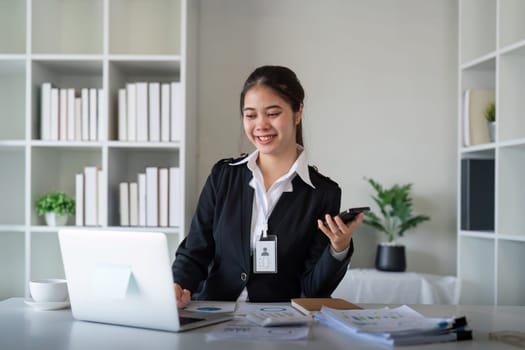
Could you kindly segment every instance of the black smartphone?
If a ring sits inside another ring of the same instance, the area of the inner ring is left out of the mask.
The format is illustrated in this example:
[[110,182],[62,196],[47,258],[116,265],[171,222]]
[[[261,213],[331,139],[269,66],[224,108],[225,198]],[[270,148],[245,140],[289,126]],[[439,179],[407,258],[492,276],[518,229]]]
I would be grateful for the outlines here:
[[[362,212],[370,211],[370,207],[366,206],[368,207],[358,207],[350,208],[338,214],[338,215],[343,221],[346,224],[354,220],[357,216],[359,214]],[[323,224],[328,227],[326,220],[323,220]]]

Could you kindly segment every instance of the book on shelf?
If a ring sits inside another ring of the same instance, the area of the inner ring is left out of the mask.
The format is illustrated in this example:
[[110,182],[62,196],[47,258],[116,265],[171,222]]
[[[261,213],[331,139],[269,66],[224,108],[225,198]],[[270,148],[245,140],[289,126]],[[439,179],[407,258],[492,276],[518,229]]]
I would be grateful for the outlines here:
[[361,309],[361,307],[350,302],[344,299],[338,298],[293,298],[290,305],[305,315],[311,315],[315,312],[320,311],[323,306],[328,307],[333,309],[344,310]]
[[147,167],[146,170],[146,226],[153,227],[158,226],[158,176],[159,172],[157,167]]
[[107,190],[106,175],[104,169],[97,169],[97,190],[98,188],[97,197],[98,208],[97,221],[98,225],[103,226],[107,226]]
[[81,97],[75,97],[75,117],[74,126],[75,124],[74,139],[76,141],[80,141],[82,138],[82,102]]
[[136,84],[132,83],[126,84],[127,104],[127,127],[128,125],[127,133],[127,141],[137,141],[137,124],[136,91]]
[[89,89],[85,88],[81,88],[81,97],[82,117],[81,115],[82,125],[82,133],[81,140],[84,141],[89,141],[90,136],[89,129],[90,122],[89,107]]
[[495,223],[494,224],[495,212],[495,163],[494,159],[461,159],[461,229],[473,231],[494,231]]
[[51,100],[50,117],[51,115],[50,122],[50,140],[55,141],[59,140],[59,88],[51,88]]
[[127,94],[126,89],[123,88],[118,90],[118,141],[127,141],[127,134],[128,130],[127,121]]
[[67,141],[75,141],[75,126],[76,114],[75,116],[76,111],[75,102],[76,104],[75,95],[75,90],[72,88],[68,88],[67,91]]
[[97,132],[98,130],[98,124],[97,111],[98,107],[97,100],[97,89],[91,87],[89,90],[89,141],[96,141],[98,138]]
[[84,226],[96,226],[98,223],[98,203],[97,199],[98,195],[98,183],[98,171],[97,167],[93,166],[89,166],[84,168],[84,211],[85,209],[84,218]]
[[495,101],[495,91],[488,89],[468,89],[464,91],[463,102],[463,144],[466,146],[471,146],[488,143],[490,143],[488,127],[488,123],[485,117],[485,110],[490,103]]
[[138,226],[138,214],[139,210],[138,205],[138,186],[137,182],[133,182],[129,183],[129,225],[132,226]]
[[98,125],[97,138],[100,142],[105,136],[105,126],[107,122],[105,118],[104,110],[104,106],[105,102],[104,93],[103,89],[98,89],[97,92],[97,123]]
[[88,166],[83,168],[83,172],[75,175],[75,200],[76,206],[75,221],[75,225],[80,226],[107,226],[107,183],[105,171],[96,166]]
[[136,121],[137,125],[136,130],[136,140],[140,142],[144,142],[148,141],[148,82],[138,82],[135,84],[136,88]]
[[159,214],[159,227],[168,227],[168,219],[169,193],[168,189],[169,179],[169,175],[168,177],[169,172],[168,168],[159,168],[159,187],[158,196],[159,202],[158,206]]
[[120,226],[129,226],[130,222],[129,217],[129,184],[126,182],[121,182],[119,185],[119,197],[120,199],[119,204],[119,208]]
[[40,136],[41,140],[59,141],[93,141],[100,140],[105,135],[104,100],[103,89],[87,88],[80,88],[78,98],[75,88],[62,88],[54,87],[50,82],[46,82],[41,85],[40,120]]
[[[137,182],[119,182],[116,196],[118,201],[116,208],[119,214],[118,225],[125,226],[158,227],[180,226],[182,218],[182,207],[180,185],[180,168],[145,167],[145,173],[137,174]],[[108,197],[107,192],[107,175],[105,171],[96,166],[88,166],[84,168],[83,173],[75,175],[75,195],[77,205],[76,220],[76,226],[107,226]]]
[[41,139],[44,140],[51,140],[51,92],[52,86],[50,82],[46,82],[42,84],[41,89]]
[[67,99],[68,93],[67,89],[61,88],[59,91],[59,140],[67,140],[67,136],[68,128],[67,124],[68,118],[68,103]]
[[182,138],[182,133],[184,124],[183,117],[184,106],[182,86],[180,82],[167,83],[153,82],[138,82],[126,84],[126,88],[118,89],[118,140],[121,141],[159,142],[180,141]]
[[76,174],[75,177],[75,224],[78,226],[83,226],[84,224],[84,174]]
[[148,99],[149,107],[149,115],[148,113],[149,121],[149,141],[156,142],[160,142],[160,83],[156,82],[150,82],[149,85],[149,101]]
[[137,177],[138,187],[138,225],[143,227],[146,226],[146,174],[144,173],[139,173]]
[[161,133],[160,137],[162,142],[170,142],[170,84],[164,82],[161,86],[161,112],[160,129]]
[[313,316],[326,326],[372,342],[389,346],[400,346],[464,340],[472,340],[472,331],[467,328],[468,323],[466,317],[456,317],[436,318],[426,317],[406,305],[395,308],[368,309],[354,310],[338,310],[326,307],[322,307],[320,312]]

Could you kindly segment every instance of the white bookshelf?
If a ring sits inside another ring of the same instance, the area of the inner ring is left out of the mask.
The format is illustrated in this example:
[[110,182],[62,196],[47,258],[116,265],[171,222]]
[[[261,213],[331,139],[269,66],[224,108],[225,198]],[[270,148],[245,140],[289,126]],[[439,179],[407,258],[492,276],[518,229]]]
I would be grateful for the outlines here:
[[[75,174],[83,171],[84,167],[96,165],[105,170],[107,189],[107,223],[103,229],[167,232],[172,254],[183,237],[190,213],[186,209],[194,205],[196,163],[195,159],[195,93],[196,3],[188,0],[67,0],[3,0],[0,4],[0,149],[0,192],[4,198],[0,203],[0,281],[0,298],[27,295],[28,280],[64,276],[57,235],[58,228],[45,226],[43,218],[37,216],[33,206],[38,197],[46,192],[59,190],[75,196]],[[184,117],[180,126],[183,139],[171,142],[118,142],[118,90],[128,83],[137,81],[180,82],[183,90]],[[118,213],[118,183],[136,181],[136,175],[148,166],[181,168],[183,223],[178,227],[120,227]],[[43,82],[50,82],[58,87],[103,89],[105,98],[102,134],[97,141],[50,141],[40,139],[40,90]],[[70,217],[68,227],[74,225],[74,217]]]
[[[520,0],[459,0],[458,135],[458,239],[458,275],[462,284],[460,303],[470,304],[525,305],[525,277],[522,267],[525,261],[525,184],[525,79],[525,2]],[[461,229],[461,159],[485,158],[494,160],[495,185],[485,190],[494,192],[494,231],[465,231]],[[494,89],[496,93],[496,135],[495,142],[468,147],[463,147],[462,92],[468,88],[481,89]]]

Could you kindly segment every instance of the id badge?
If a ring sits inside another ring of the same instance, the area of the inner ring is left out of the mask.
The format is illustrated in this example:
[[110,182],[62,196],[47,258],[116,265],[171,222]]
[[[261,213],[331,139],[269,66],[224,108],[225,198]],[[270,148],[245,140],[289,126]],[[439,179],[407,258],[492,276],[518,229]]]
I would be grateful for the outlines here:
[[254,273],[277,273],[277,236],[273,235],[268,235],[265,237],[261,237],[255,244],[255,248],[253,256],[254,258]]

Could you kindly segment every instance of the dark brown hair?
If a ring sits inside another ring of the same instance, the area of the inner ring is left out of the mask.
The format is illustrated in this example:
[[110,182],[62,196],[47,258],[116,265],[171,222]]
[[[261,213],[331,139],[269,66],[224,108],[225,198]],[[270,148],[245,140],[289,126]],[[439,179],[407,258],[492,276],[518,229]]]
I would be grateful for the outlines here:
[[[299,80],[294,72],[287,67],[279,66],[261,66],[252,72],[247,79],[243,87],[240,97],[240,104],[241,116],[244,108],[244,101],[246,93],[253,87],[257,85],[262,85],[270,88],[276,92],[282,98],[289,103],[293,112],[296,113],[300,110],[304,100],[304,90]],[[302,146],[303,146],[302,128],[302,119],[296,126],[296,142]]]

